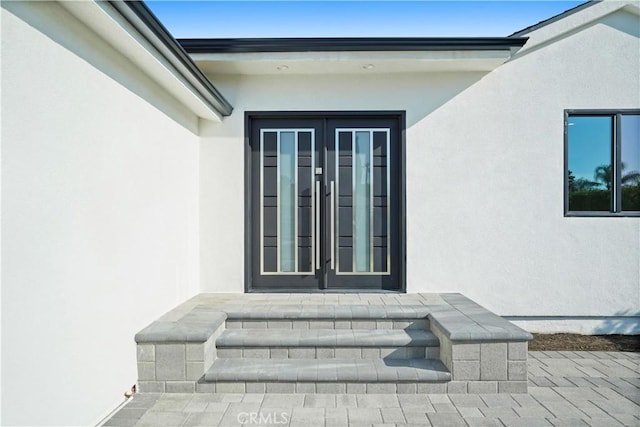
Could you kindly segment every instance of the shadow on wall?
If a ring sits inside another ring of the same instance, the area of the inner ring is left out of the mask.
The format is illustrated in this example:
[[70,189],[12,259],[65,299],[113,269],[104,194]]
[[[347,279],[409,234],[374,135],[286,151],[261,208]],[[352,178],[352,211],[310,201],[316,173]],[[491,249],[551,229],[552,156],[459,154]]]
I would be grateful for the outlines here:
[[596,335],[609,335],[613,334],[630,335],[640,334],[640,312],[634,312],[630,310],[617,311],[611,318],[604,319],[599,325],[594,327],[593,334]]
[[[142,98],[182,126],[195,134],[198,130],[198,124],[197,117],[180,103],[175,102],[175,98],[129,59],[115,49],[62,6],[54,2],[19,2],[10,1],[2,3],[2,8],[34,28],[53,41],[94,67],[97,73],[103,73],[124,87]],[[57,82],[61,84],[80,84],[70,73],[68,82]],[[52,67],[65,67],[66,61],[47,64]]]
[[225,118],[222,125],[211,122],[202,122],[200,130],[202,138],[242,138],[244,134],[244,119],[243,111],[358,111],[381,110],[406,110],[406,127],[410,128],[475,85],[487,75],[489,71],[472,71],[474,72],[430,73],[406,73],[399,78],[386,75],[373,75],[359,76],[334,74],[324,75],[287,75],[285,80],[283,76],[265,75],[250,76],[212,75],[207,76],[218,89],[236,108],[232,115]]

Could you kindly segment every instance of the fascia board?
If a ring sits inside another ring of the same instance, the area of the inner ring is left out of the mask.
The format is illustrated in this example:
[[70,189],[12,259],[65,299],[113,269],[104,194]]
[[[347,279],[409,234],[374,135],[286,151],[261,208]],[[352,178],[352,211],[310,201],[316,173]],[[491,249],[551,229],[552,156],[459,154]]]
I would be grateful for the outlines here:
[[156,49],[164,55],[172,64],[220,113],[225,116],[231,114],[233,108],[230,104],[218,91],[193,62],[189,56],[151,11],[142,1],[133,1],[112,0],[108,2],[115,8],[148,40],[153,44]]
[[377,60],[445,60],[468,59],[493,59],[497,58],[506,59],[511,55],[511,50],[491,50],[473,51],[453,50],[441,51],[396,51],[392,52],[380,51],[371,51],[343,52],[339,51],[313,52],[253,52],[231,53],[191,53],[191,58],[195,61],[292,61],[306,61],[310,62],[325,61],[354,61]]
[[223,115],[219,110],[206,99],[204,94],[194,86],[184,74],[162,53],[119,12],[107,2],[65,2],[59,3],[71,13],[147,74],[163,88],[200,118],[220,123]]
[[527,39],[523,37],[488,37],[474,38],[464,37],[460,38],[440,37],[379,37],[375,38],[276,38],[182,39],[176,40],[189,54],[210,53],[254,53],[261,52],[265,53],[286,52],[298,53],[309,52],[371,52],[375,51],[388,52],[417,51],[456,51],[509,50],[515,47],[521,47],[526,43]]

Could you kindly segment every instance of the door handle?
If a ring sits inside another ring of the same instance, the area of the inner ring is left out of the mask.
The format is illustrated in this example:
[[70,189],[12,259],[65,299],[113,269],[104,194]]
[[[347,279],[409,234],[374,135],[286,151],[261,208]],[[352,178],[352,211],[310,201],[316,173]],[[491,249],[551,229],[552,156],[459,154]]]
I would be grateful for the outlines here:
[[334,181],[330,181],[330,196],[331,200],[330,207],[330,218],[331,250],[331,269],[335,270],[335,219],[335,185]]
[[321,268],[320,255],[320,207],[321,203],[320,192],[320,181],[316,179],[315,184],[315,196],[316,200],[315,205],[315,243],[315,269],[318,270]]

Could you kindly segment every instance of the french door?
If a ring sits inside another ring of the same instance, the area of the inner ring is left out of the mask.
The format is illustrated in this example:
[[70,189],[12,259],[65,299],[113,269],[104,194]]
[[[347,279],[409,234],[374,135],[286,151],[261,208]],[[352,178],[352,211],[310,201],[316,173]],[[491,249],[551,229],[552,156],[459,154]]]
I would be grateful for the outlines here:
[[402,237],[400,211],[401,200],[400,165],[401,152],[400,135],[402,124],[400,115],[349,116],[341,115],[248,116],[248,128],[250,164],[250,246],[249,250],[250,290],[310,290],[333,289],[358,290],[400,290],[402,274],[400,254]]

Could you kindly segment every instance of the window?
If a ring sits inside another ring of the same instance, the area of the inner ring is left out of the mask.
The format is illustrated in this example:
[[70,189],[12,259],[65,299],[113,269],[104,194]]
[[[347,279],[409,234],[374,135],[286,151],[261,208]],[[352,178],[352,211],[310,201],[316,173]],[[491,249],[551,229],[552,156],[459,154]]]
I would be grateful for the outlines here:
[[640,110],[566,110],[565,115],[565,215],[572,216],[640,216]]

